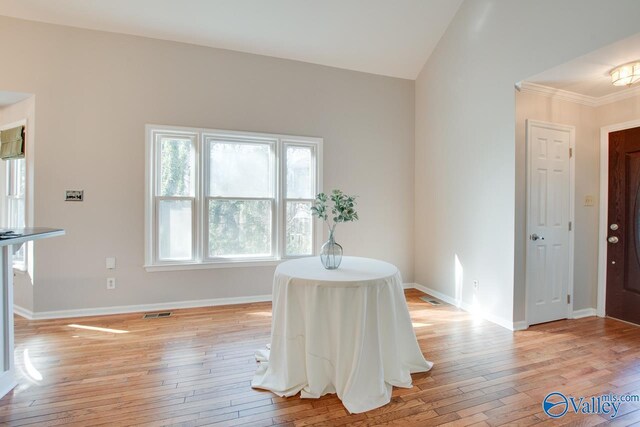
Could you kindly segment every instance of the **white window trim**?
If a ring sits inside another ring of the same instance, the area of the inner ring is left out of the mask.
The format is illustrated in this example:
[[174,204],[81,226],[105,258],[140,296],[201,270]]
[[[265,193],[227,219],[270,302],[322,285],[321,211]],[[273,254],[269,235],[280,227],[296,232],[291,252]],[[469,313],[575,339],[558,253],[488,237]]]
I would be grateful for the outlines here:
[[[148,272],[244,267],[259,267],[274,266],[288,259],[298,258],[284,255],[286,206],[286,201],[299,199],[286,199],[285,150],[286,145],[311,146],[315,149],[316,194],[322,191],[323,138],[251,132],[146,124],[145,129],[146,140],[145,149],[145,261],[144,268]],[[243,258],[205,259],[203,237],[207,227],[203,213],[208,199],[205,187],[208,182],[208,170],[203,170],[204,175],[201,186],[200,174],[196,175],[195,194],[193,209],[193,253],[196,260],[183,262],[171,261],[159,261],[156,256],[157,218],[153,217],[157,211],[154,207],[154,186],[157,182],[156,177],[159,166],[153,163],[158,159],[155,152],[155,135],[161,133],[195,134],[196,154],[196,171],[206,164],[204,158],[206,154],[205,137],[215,136],[248,140],[273,141],[273,155],[275,156],[276,182],[272,220],[276,231],[272,234],[274,253],[273,257],[242,259]],[[312,243],[313,255],[318,255],[323,234],[323,225],[314,217],[315,224]]]
[[[25,274],[29,271],[30,263],[30,259],[29,255],[30,249],[30,243],[28,242],[23,244],[24,246],[24,262],[19,262],[14,260],[12,267],[15,273]],[[25,216],[24,221],[26,227],[30,226],[28,210],[28,192],[29,184],[28,180],[29,176],[28,163],[25,156],[24,172],[26,176],[25,194],[21,197],[24,199],[24,212]],[[4,211],[3,215],[7,224],[9,220],[9,216],[8,199],[15,196],[8,196],[8,185],[9,167],[7,163],[5,163],[5,181],[4,196],[5,200],[4,205]],[[0,131],[22,126],[27,127],[27,119],[22,119],[11,123],[0,125]]]

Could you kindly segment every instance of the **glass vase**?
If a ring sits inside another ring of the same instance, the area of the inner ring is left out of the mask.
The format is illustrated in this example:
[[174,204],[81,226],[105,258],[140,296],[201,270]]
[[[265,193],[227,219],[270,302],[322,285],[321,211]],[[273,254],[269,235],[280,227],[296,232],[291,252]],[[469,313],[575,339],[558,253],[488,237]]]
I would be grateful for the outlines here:
[[320,256],[321,261],[323,265],[326,269],[332,270],[338,268],[342,260],[343,248],[339,244],[335,242],[333,231],[331,231],[329,236],[329,240],[325,242],[321,249]]

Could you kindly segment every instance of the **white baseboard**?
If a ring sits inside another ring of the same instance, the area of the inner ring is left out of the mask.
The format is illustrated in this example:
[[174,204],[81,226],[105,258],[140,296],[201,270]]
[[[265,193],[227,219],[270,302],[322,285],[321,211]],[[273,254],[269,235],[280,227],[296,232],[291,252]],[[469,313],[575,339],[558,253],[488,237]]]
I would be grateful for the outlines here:
[[[486,313],[479,313],[475,312],[470,305],[462,301],[458,301],[454,298],[450,296],[421,285],[413,283],[411,287],[412,287],[437,298],[449,304],[460,308],[464,310],[477,315],[487,320],[514,331],[524,330],[528,328],[526,321],[518,321],[514,322]],[[573,311],[571,318],[576,319],[587,317],[595,316],[597,315],[595,307]]]
[[419,290],[445,302],[456,307],[461,307],[458,301],[451,297],[438,291],[436,291],[425,286],[413,282],[413,288]]
[[515,321],[517,322],[513,322],[513,330],[516,331],[526,330],[529,326],[526,321]]
[[437,298],[451,305],[455,306],[489,321],[512,331],[526,329],[526,325],[522,325],[523,322],[514,322],[488,313],[478,312],[471,306],[463,301],[459,301],[452,297],[419,284],[413,284],[414,288]]
[[271,295],[261,295],[257,296],[222,298],[197,300],[148,304],[104,307],[83,309],[78,309],[38,312],[32,312],[23,308],[14,305],[14,312],[30,320],[37,320],[82,317],[122,314],[163,310],[168,310],[239,304],[262,302],[271,301]]
[[29,320],[33,320],[33,312],[30,310],[22,307],[16,304],[14,304],[14,313]]
[[[37,312],[29,310],[14,304],[14,313],[19,315],[29,320],[39,320],[65,318],[83,317],[109,315],[133,313],[154,311],[204,307],[226,305],[242,304],[271,301],[272,295],[260,295],[258,296],[236,297],[196,300],[150,304],[118,306],[78,309]],[[406,289],[415,287],[414,283],[406,283],[402,285]]]
[[588,309],[574,310],[572,314],[572,319],[577,319],[581,318],[588,317],[596,316],[596,309],[594,308],[586,308]]

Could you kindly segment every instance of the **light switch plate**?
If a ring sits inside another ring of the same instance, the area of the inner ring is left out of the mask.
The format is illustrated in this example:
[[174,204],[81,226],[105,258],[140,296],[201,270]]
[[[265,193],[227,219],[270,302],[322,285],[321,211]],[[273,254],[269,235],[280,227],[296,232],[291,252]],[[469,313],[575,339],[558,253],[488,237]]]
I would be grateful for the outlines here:
[[594,196],[590,195],[586,195],[584,199],[584,206],[594,206]]
[[115,269],[116,267],[116,258],[114,257],[109,257],[107,258],[106,259],[106,269]]
[[71,201],[82,202],[83,200],[83,190],[66,190],[65,193],[65,201]]

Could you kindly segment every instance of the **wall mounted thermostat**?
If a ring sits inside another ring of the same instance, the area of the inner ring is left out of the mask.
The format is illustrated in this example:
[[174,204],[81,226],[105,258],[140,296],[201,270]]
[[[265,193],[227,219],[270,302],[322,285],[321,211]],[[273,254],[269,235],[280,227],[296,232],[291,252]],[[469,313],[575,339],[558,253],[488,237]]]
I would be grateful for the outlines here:
[[83,190],[66,190],[65,193],[65,201],[75,201],[79,202],[83,201]]

